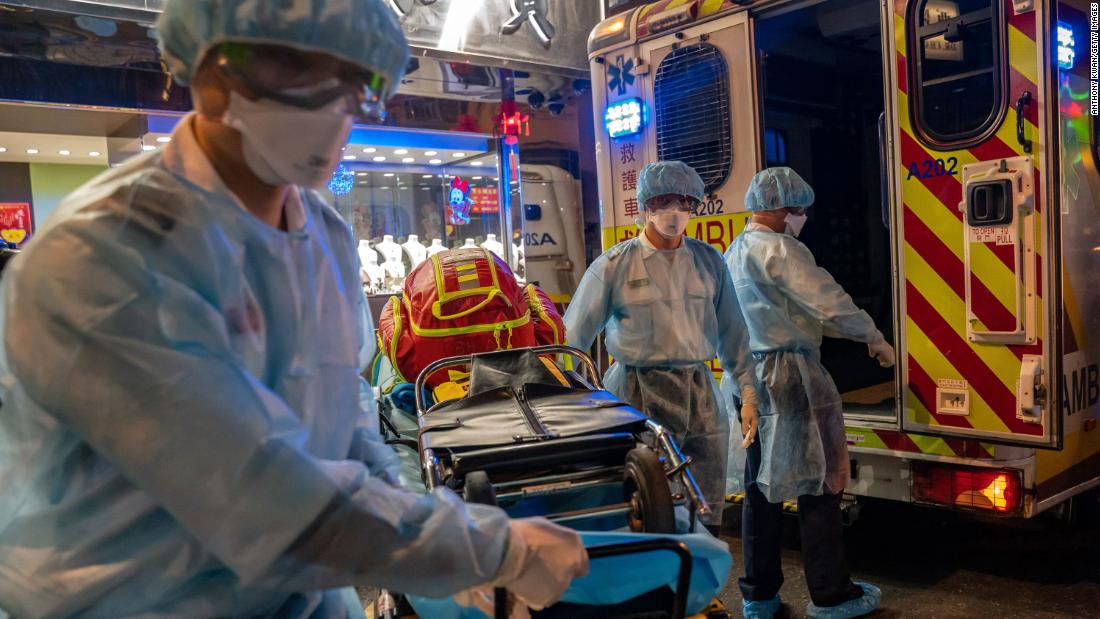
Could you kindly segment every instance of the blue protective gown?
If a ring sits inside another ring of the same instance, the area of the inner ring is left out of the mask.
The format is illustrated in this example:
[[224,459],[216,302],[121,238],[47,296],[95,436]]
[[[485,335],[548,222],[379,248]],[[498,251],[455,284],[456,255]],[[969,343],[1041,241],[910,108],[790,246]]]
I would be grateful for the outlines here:
[[195,142],[190,118],[181,123],[165,152],[139,157],[93,180],[71,196],[3,276],[3,348],[0,369],[0,607],[19,617],[345,617],[345,586],[362,583],[440,598],[493,578],[507,548],[507,518],[497,509],[463,504],[450,490],[419,496],[390,484],[399,464],[392,450],[379,441],[372,397],[360,375],[373,353],[372,327],[358,280],[358,262],[350,229],[314,191],[293,190],[285,205],[289,232],[275,230],[251,216],[226,190]]
[[678,250],[657,250],[643,234],[609,249],[589,267],[564,317],[568,342],[573,346],[587,351],[601,331],[605,332],[606,349],[616,361],[604,378],[606,388],[671,430],[683,452],[693,458],[692,470],[715,515],[720,515],[724,502],[726,462],[731,425],[708,362],[717,357],[725,371],[733,375],[736,383],[752,390],[751,365],[747,345],[747,332],[730,277],[717,249],[686,236]]
[[[756,360],[755,379],[760,419],[758,438],[762,452],[761,467],[755,481],[769,501],[778,502],[800,496],[842,492],[849,472],[841,399],[834,382],[820,361],[820,347],[824,333],[867,343],[884,339],[868,314],[859,309],[829,273],[818,266],[807,246],[788,234],[774,232],[765,226],[749,223],[745,232],[733,241],[725,256],[748,328],[752,354]],[[734,386],[722,382],[727,398],[732,398]],[[742,465],[733,472],[739,477],[744,473]]]

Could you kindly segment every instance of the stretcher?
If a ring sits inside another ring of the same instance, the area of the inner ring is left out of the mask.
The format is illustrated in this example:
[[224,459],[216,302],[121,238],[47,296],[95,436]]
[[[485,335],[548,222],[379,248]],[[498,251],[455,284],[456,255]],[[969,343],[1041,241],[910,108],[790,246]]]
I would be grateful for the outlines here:
[[[696,525],[696,518],[708,509],[690,472],[690,459],[683,456],[665,428],[603,389],[596,366],[585,353],[565,346],[548,346],[446,358],[429,365],[416,380],[416,441],[403,437],[390,440],[418,450],[421,482],[429,490],[445,486],[462,495],[466,501],[498,505],[514,517],[543,516],[580,531],[593,561],[590,576],[575,581],[561,603],[531,616],[538,617],[685,617],[705,609],[724,584],[731,564],[727,546]],[[480,610],[460,607],[451,600],[408,599],[408,603],[422,618],[488,619]],[[444,372],[449,383],[430,390],[428,378]],[[397,435],[399,424],[384,417],[384,426]],[[722,617],[720,606],[708,616]]]

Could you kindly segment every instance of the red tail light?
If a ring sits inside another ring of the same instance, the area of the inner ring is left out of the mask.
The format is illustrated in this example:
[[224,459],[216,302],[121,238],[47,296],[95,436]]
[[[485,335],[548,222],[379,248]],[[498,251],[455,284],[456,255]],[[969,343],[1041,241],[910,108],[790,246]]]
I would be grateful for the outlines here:
[[915,501],[950,506],[986,510],[1005,513],[1019,511],[1022,503],[1022,484],[1020,471],[1011,469],[993,469],[955,466],[928,462],[913,462],[912,467],[912,494]]

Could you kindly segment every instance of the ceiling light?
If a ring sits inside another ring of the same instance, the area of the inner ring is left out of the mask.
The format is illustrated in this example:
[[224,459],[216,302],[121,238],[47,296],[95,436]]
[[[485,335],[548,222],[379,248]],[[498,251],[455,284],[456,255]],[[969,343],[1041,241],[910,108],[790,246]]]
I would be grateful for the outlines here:
[[394,176],[394,173],[385,173],[384,176],[385,177],[389,178]]
[[39,153],[39,149],[35,149],[31,148],[33,149],[28,149],[27,148],[26,153],[30,155],[35,155]]
[[162,143],[168,143],[172,141],[172,138],[168,136],[161,136],[156,139],[157,142]]
[[373,161],[378,162],[382,162],[386,160],[386,157],[382,156],[377,156],[373,158]]
[[365,172],[359,172],[358,171],[357,176],[363,177],[364,176],[368,176],[369,173]]
[[157,147],[153,145],[143,145],[142,148],[143,151],[147,152],[156,150]]
[[434,175],[426,174],[421,177],[425,179],[430,179],[434,177],[432,176]]
[[356,160],[358,156],[352,155],[346,155],[342,158],[347,161]]
[[480,161],[475,161],[470,164],[473,166],[480,166],[484,165],[484,162]]
[[433,159],[428,162],[431,164],[439,164],[443,162],[439,159]]
[[466,154],[461,152],[455,152],[457,153],[452,153],[452,157],[457,158],[461,158],[466,156]]
[[424,154],[425,156],[432,157],[438,154],[437,151],[431,150],[433,151],[425,151]]
[[472,176],[472,180],[481,180],[484,178],[480,176],[474,176],[473,178]]
[[408,153],[408,149],[398,149],[394,151],[394,154],[399,155],[404,155]]
[[101,156],[101,153],[97,151],[93,151],[89,152],[89,154],[90,157],[97,157]]
[[0,153],[6,153],[8,149],[5,147],[0,147]]
[[58,154],[62,156],[68,156],[72,153],[68,150],[59,150]]
[[372,147],[367,147],[362,150],[363,153],[370,154],[376,152],[377,149]]
[[407,164],[408,163],[413,163],[416,159],[412,157],[407,157],[402,159],[402,162]]

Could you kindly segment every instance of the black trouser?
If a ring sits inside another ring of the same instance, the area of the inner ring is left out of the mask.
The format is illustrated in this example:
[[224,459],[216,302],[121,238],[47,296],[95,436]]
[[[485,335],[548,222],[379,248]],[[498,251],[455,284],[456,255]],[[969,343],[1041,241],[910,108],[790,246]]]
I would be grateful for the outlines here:
[[[843,535],[839,495],[824,494],[820,496],[798,496],[798,514],[805,576],[812,601],[818,607],[835,606],[862,596],[862,590],[852,582],[844,557]],[[745,571],[739,582],[744,600],[765,601],[773,599],[778,593],[784,581],[780,557],[780,540],[782,528],[782,504],[769,502],[754,483],[760,466],[761,452],[758,440],[747,449],[745,480],[746,499],[743,506],[742,525],[742,536]]]

